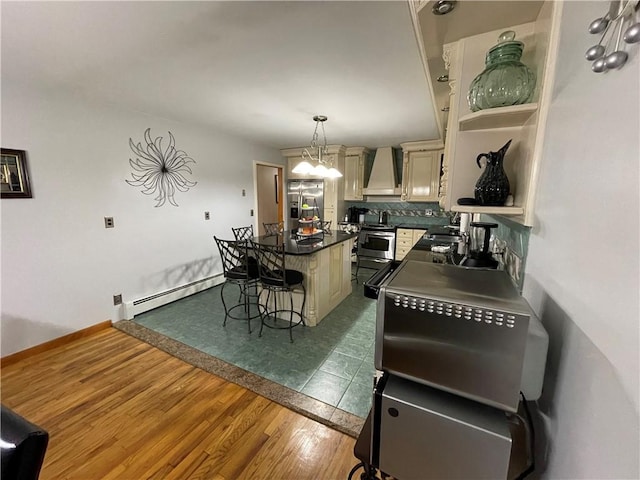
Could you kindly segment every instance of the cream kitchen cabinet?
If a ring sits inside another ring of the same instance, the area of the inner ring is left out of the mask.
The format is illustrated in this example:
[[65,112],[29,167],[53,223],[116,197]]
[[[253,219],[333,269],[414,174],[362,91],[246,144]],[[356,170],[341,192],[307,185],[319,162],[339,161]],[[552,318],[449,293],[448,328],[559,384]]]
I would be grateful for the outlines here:
[[[343,177],[337,178],[325,178],[323,182],[324,186],[323,193],[324,210],[322,220],[332,222],[332,229],[337,229],[339,216],[344,214],[345,209],[344,204],[344,192],[345,184],[344,180],[345,164],[345,153],[346,147],[342,145],[330,145],[328,149],[327,159],[332,161],[334,167],[343,173]],[[311,175],[305,175],[295,174],[291,171],[302,159],[302,154],[303,148],[292,148],[290,149],[281,150],[282,155],[287,159],[287,175],[289,179],[309,179],[318,178]]]
[[401,194],[401,200],[409,202],[415,201],[426,202],[431,201],[436,202],[439,198],[440,174],[440,160],[444,146],[442,142],[438,141],[423,141],[419,142],[409,142],[401,144],[403,155],[403,170]]
[[370,150],[364,147],[347,147],[345,154],[344,185],[344,199],[350,201],[359,200],[363,200],[364,174],[365,160]]
[[[446,210],[457,212],[484,213],[510,216],[512,220],[528,226],[533,226],[536,184],[541,161],[547,114],[551,98],[559,31],[562,3],[547,0],[542,6],[537,18],[532,22],[467,37],[445,46],[443,56],[448,73],[451,91],[441,190],[440,206]],[[522,41],[525,47],[521,61],[536,72],[537,83],[533,98],[530,104],[496,108],[471,113],[467,101],[467,93],[472,80],[483,71],[486,52],[497,43],[498,36],[505,30],[516,31],[516,40]],[[513,140],[504,160],[504,167],[509,179],[514,202],[513,206],[486,207],[457,205],[458,198],[474,196],[474,186],[482,172],[474,161],[479,154],[498,150],[509,140]]]
[[396,235],[395,260],[402,260],[413,247],[423,236],[428,231],[424,229],[416,229],[398,228]]
[[299,174],[292,172],[296,165],[303,161],[301,156],[295,156],[293,157],[287,157],[287,175],[289,179],[306,179],[311,178],[309,175]]

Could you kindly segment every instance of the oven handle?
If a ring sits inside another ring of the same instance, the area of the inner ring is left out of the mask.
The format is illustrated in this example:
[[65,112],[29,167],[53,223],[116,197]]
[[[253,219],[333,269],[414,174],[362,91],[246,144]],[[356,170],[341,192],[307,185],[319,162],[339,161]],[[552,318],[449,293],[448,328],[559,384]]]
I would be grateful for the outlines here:
[[396,234],[392,232],[388,232],[370,231],[361,231],[361,235],[362,234],[369,236],[380,237],[395,238]]
[[395,270],[399,266],[400,262],[395,261],[391,261],[384,267],[375,272],[368,280],[364,282],[364,295],[368,298],[377,299],[379,293],[380,287]]

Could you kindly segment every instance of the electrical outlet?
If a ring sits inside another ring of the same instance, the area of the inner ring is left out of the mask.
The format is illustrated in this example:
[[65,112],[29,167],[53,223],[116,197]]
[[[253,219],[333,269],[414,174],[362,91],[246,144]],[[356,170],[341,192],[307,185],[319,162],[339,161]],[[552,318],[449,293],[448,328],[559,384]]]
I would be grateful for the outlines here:
[[242,189],[242,196],[245,197],[246,195],[246,190],[244,189]]
[[210,220],[210,213],[209,211],[205,211],[204,214],[204,219],[206,220]]
[[252,216],[254,216],[254,211],[252,208],[250,211],[250,216],[254,217]]
[[112,217],[104,217],[104,220],[105,228],[114,228],[114,218]]
[[113,302],[114,306],[116,306],[122,304],[122,294],[116,294],[118,295],[113,295]]

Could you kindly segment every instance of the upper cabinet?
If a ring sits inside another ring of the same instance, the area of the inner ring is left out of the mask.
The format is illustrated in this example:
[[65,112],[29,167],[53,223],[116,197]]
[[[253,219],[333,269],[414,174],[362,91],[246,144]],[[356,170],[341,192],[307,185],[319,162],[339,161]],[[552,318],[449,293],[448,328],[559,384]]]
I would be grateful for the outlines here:
[[431,201],[435,202],[439,200],[439,189],[442,151],[444,145],[439,141],[424,141],[420,142],[409,142],[401,144],[403,155],[403,168],[401,194],[401,200],[409,202],[427,202]]
[[347,147],[345,153],[344,182],[344,200],[353,201],[363,200],[364,174],[366,158],[370,150],[364,147]]
[[[562,2],[546,1],[541,6],[534,20],[468,36],[444,45],[443,56],[445,67],[448,71],[450,92],[443,167],[440,192],[440,205],[446,210],[458,212],[485,213],[509,216],[515,221],[528,226],[533,225],[536,186],[541,162],[546,122],[551,97],[559,30]],[[514,106],[494,108],[472,112],[468,106],[467,95],[471,82],[485,69],[485,57],[490,48],[496,45],[499,35],[506,30],[514,30],[517,39],[525,44],[521,61],[536,73],[536,86],[531,103]],[[513,140],[505,156],[504,167],[510,183],[513,205],[497,207],[458,205],[458,199],[465,197],[474,197],[474,187],[482,171],[475,162],[479,154],[498,150],[509,140]],[[460,15],[465,5],[473,2],[460,2]],[[419,15],[432,15],[426,8]],[[501,17],[501,12],[494,11],[492,17]]]

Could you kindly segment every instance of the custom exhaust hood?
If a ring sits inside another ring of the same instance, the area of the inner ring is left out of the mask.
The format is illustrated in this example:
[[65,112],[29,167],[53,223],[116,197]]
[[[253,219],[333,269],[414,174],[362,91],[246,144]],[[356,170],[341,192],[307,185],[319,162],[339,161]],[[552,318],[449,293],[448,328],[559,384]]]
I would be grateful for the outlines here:
[[396,179],[394,160],[394,156],[392,147],[381,147],[377,149],[374,159],[372,168],[367,187],[363,189],[363,195],[401,195],[401,190]]

